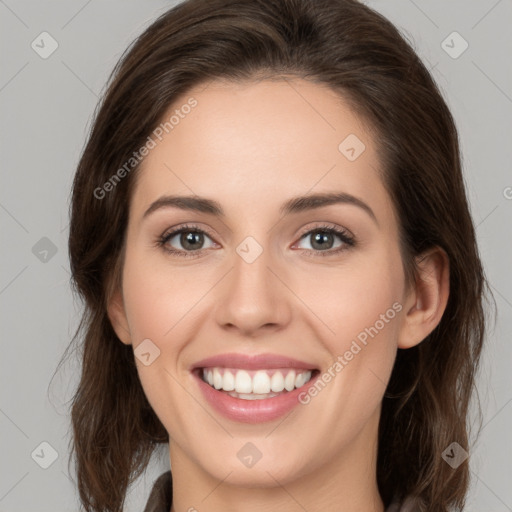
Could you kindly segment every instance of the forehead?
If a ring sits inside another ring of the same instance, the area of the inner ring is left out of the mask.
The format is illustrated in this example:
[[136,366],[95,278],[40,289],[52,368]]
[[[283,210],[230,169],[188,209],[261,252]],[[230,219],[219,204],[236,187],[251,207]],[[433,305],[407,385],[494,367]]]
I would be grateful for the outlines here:
[[218,201],[244,203],[248,209],[256,209],[264,204],[269,208],[273,201],[281,203],[284,197],[314,192],[341,190],[351,194],[377,200],[385,191],[379,177],[379,163],[373,139],[367,127],[341,96],[326,86],[298,79],[238,83],[217,81],[195,87],[176,100],[162,120],[160,139],[153,137],[155,145],[143,161],[132,202],[133,209],[138,211],[164,193],[176,193],[214,196]]

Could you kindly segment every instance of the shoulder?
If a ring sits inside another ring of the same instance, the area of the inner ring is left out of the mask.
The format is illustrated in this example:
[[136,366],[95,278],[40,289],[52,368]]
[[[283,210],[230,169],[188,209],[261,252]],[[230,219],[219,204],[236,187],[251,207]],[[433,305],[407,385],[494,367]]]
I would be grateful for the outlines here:
[[385,512],[422,512],[426,509],[422,505],[421,501],[410,496],[401,501],[395,498],[386,510]]
[[172,504],[172,475],[170,470],[159,476],[153,485],[151,492],[143,512],[169,512]]
[[[145,508],[143,512],[169,512],[172,505],[172,475],[170,470],[160,475],[154,483]],[[401,502],[395,498],[385,512],[420,512],[422,509],[419,502],[411,497],[408,497]]]

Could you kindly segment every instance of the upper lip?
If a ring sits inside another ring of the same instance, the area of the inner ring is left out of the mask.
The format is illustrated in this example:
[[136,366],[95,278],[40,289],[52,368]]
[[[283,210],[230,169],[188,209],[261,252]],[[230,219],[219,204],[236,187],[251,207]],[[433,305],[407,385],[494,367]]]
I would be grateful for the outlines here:
[[215,367],[233,368],[250,370],[288,368],[309,369],[316,369],[315,365],[307,362],[276,354],[268,353],[253,355],[238,353],[227,353],[213,356],[199,361],[192,366],[192,369]]

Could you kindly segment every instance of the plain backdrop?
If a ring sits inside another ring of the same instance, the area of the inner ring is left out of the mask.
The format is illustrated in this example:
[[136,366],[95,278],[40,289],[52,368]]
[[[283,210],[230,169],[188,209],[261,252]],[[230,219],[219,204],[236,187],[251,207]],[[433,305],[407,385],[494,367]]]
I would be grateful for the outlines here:
[[[49,389],[50,379],[78,323],[80,307],[71,294],[67,251],[69,191],[72,179],[100,93],[114,65],[128,44],[162,12],[176,3],[160,0],[0,0],[0,30],[1,186],[0,190],[1,256],[0,295],[1,306],[0,407],[0,512],[42,511],[56,512],[78,510],[77,490],[68,471],[69,416],[67,402],[72,395],[79,373],[72,359],[57,374]],[[499,309],[495,329],[489,333],[478,383],[484,415],[484,430],[471,452],[472,485],[467,510],[473,512],[512,512],[512,446],[510,433],[512,422],[511,349],[512,319],[511,237],[512,211],[512,76],[510,60],[512,53],[512,2],[508,0],[447,1],[374,0],[366,2],[394,22],[412,43],[437,80],[458,124],[467,186],[484,265]],[[155,478],[169,467],[166,446],[154,458],[149,468],[130,490],[125,511],[141,511]]]

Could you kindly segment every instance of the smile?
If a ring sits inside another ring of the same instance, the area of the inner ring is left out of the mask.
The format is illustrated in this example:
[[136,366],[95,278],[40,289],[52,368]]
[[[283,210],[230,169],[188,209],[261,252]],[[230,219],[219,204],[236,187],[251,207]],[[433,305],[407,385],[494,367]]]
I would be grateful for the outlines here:
[[313,384],[320,372],[314,364],[274,354],[247,355],[243,354],[222,354],[198,362],[190,369],[208,405],[230,420],[248,423],[257,423],[275,420],[289,412],[297,406],[302,406],[298,399],[299,394]]
[[227,392],[230,396],[247,400],[253,400],[269,398],[277,396],[284,391],[289,392],[302,386],[311,380],[312,370],[278,369],[268,370],[264,369],[255,371],[239,369],[231,369],[219,367],[202,369],[202,379],[217,390]]

